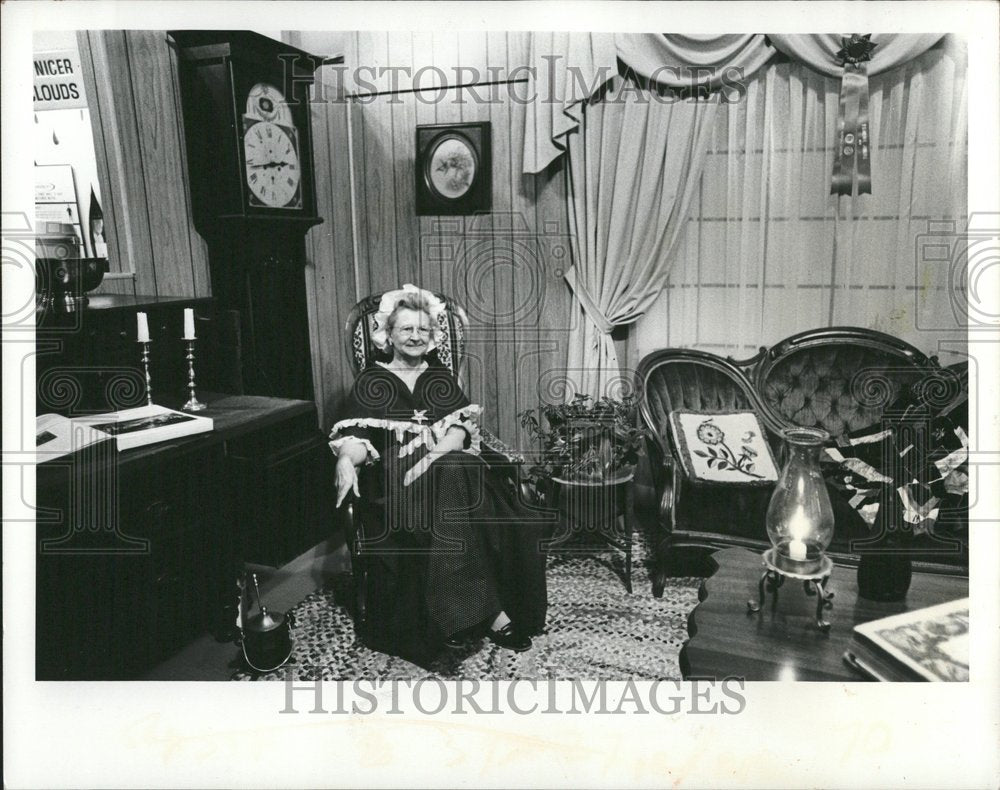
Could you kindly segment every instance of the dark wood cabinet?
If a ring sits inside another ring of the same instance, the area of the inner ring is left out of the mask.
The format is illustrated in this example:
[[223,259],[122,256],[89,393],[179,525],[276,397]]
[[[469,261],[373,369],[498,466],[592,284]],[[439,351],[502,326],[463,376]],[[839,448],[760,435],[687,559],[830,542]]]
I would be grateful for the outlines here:
[[146,404],[146,390],[140,347],[136,340],[136,312],[147,312],[150,334],[150,368],[154,401],[165,404],[172,398],[184,402],[187,373],[183,336],[183,311],[189,307],[195,310],[197,331],[196,368],[198,389],[242,393],[242,343],[238,328],[239,316],[222,308],[211,298],[194,299],[178,297],[92,295],[88,306],[75,312],[52,310],[39,313],[36,332],[36,413],[41,414],[53,412],[71,417],[135,407]]
[[210,629],[232,624],[236,572],[244,562],[280,566],[333,533],[333,458],[318,427],[311,402],[248,396],[200,395],[216,425],[214,432],[120,452],[107,442],[38,466],[37,477],[36,676],[39,680],[132,679]]

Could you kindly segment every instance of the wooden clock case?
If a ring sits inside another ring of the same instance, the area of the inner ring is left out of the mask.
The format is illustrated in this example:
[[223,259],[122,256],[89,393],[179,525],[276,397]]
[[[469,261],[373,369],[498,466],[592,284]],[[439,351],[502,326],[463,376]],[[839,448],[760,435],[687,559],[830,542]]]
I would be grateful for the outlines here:
[[[304,273],[306,262],[304,236],[309,228],[324,221],[316,212],[310,103],[315,70],[323,61],[317,56],[249,31],[169,31],[177,50],[194,226],[208,243],[213,297],[221,308],[239,311],[241,318],[244,391],[253,394],[313,400],[313,390]],[[245,175],[242,119],[251,87],[261,82],[273,85],[284,95],[298,134],[302,200],[298,208],[276,208],[252,205]]]
[[[204,236],[214,235],[224,226],[243,226],[276,220],[298,228],[303,233],[310,227],[323,221],[316,213],[309,100],[316,68],[321,64],[321,58],[249,31],[171,31],[169,35],[179,47],[180,79],[194,218],[197,230]],[[284,95],[298,133],[302,176],[301,186],[303,199],[301,208],[274,208],[251,205],[245,178],[242,119],[248,94],[254,85],[262,82],[272,84]]]

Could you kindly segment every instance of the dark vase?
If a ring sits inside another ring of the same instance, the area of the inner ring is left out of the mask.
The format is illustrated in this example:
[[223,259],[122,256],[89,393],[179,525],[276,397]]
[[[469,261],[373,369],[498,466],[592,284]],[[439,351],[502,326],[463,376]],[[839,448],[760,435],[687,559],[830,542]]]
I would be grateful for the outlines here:
[[869,600],[880,601],[904,601],[912,579],[912,561],[908,551],[911,534],[905,523],[901,503],[895,491],[885,490],[882,494],[877,518],[874,526],[878,538],[870,545],[860,549],[861,559],[858,569],[858,581],[859,595]]
[[859,595],[867,599],[877,601],[901,601],[905,598],[912,579],[912,562],[908,555],[889,550],[884,553],[867,553],[862,555],[858,568],[857,576]]

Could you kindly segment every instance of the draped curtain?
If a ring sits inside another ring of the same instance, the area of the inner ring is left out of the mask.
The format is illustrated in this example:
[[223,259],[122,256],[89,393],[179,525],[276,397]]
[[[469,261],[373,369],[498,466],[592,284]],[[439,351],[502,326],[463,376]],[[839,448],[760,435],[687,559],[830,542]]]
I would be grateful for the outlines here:
[[[841,34],[720,34],[710,35],[575,33],[532,33],[530,48],[530,95],[534,99],[526,107],[523,173],[540,173],[565,150],[566,136],[581,123],[582,105],[616,74],[619,58],[630,70],[659,84],[675,88],[696,85],[717,89],[726,76],[739,74],[741,79],[750,78],[779,51],[823,74],[838,77],[845,73],[836,56],[840,46]],[[870,77],[903,64],[924,52],[944,37],[942,33],[928,34],[872,34],[871,39],[875,46],[865,70]]]
[[795,62],[771,63],[748,83],[744,102],[720,107],[685,232],[679,239],[668,284],[636,326],[636,358],[662,347],[692,347],[742,358],[793,333],[826,325],[857,325],[888,332],[930,353],[964,349],[964,316],[954,308],[950,267],[921,259],[921,240],[930,229],[963,228],[966,215],[967,96],[964,54],[960,47],[935,48],[901,67],[871,79],[874,194],[839,197],[829,194],[829,177],[836,146],[838,81]]
[[[611,334],[615,327],[635,322],[650,308],[668,280],[672,253],[699,180],[717,102],[648,100],[664,88],[713,90],[736,84],[754,93],[753,104],[773,96],[759,87],[759,74],[765,82],[774,74],[774,56],[778,50],[814,68],[809,77],[823,91],[812,99],[825,107],[821,125],[812,130],[823,136],[822,152],[831,151],[848,114],[847,132],[860,132],[863,120],[867,136],[869,76],[893,69],[930,49],[943,35],[870,36],[876,47],[868,63],[846,70],[837,59],[840,36],[723,35],[705,36],[606,34],[537,34],[532,37],[535,99],[526,111],[524,172],[540,172],[566,149],[569,153],[568,207],[575,265],[565,275],[582,315],[571,330],[568,364],[569,391],[603,395],[621,376]],[[746,126],[743,169],[749,170],[758,145],[764,145],[762,158],[769,159],[767,147],[775,138],[773,127]],[[834,170],[832,156],[826,170],[850,194],[853,163],[845,155],[861,145],[840,149],[842,156]],[[616,77],[618,59],[646,81],[646,87],[629,91],[605,91],[609,80],[619,87],[629,81]],[[753,192],[769,195],[770,182],[746,180],[734,198],[751,207]],[[740,250],[754,234],[749,228],[740,228]],[[725,105],[727,117],[739,112],[742,101]],[[757,206],[758,236],[768,220]],[[802,126],[782,128],[781,133],[803,133]],[[737,252],[727,235],[725,256]],[[872,124],[872,141],[879,141],[878,124]],[[857,244],[857,230],[850,231],[850,248]],[[801,113],[792,123],[815,120]],[[821,182],[817,188],[824,197],[827,191]]]
[[685,222],[711,136],[717,105],[697,102],[662,102],[650,92],[616,77],[612,91],[603,100],[586,105],[583,124],[568,135],[569,209],[571,247],[575,264],[565,275],[580,307],[571,329],[567,376],[575,386],[569,389],[598,396],[621,394],[619,365],[611,332],[615,326],[631,323],[648,309],[666,282],[669,270],[664,264]]

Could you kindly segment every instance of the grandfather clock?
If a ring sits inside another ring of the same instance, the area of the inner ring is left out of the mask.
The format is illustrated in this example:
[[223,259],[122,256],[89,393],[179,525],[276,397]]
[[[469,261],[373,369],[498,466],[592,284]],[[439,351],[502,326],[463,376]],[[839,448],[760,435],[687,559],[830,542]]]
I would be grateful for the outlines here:
[[208,244],[213,295],[220,309],[238,309],[241,319],[243,382],[246,393],[312,400],[313,394],[304,273],[306,231],[324,220],[316,214],[309,98],[316,68],[322,59],[296,48],[249,31],[169,31],[177,52],[193,216],[196,228]]

